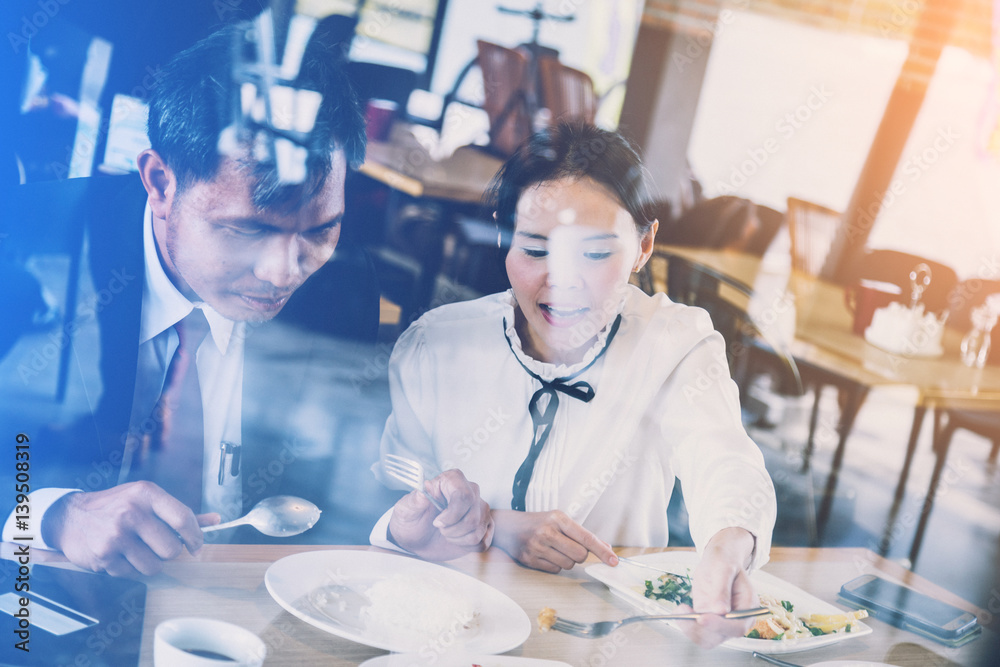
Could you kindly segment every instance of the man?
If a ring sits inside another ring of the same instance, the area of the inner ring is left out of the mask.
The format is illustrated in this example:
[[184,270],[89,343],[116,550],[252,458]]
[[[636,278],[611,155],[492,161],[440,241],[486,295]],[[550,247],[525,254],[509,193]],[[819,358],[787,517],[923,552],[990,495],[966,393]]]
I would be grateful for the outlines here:
[[[307,51],[294,87],[322,93],[322,103],[308,140],[304,177],[289,183],[260,149],[261,133],[229,138],[225,154],[219,154],[220,136],[229,124],[239,88],[233,77],[233,54],[247,26],[222,29],[166,64],[151,96],[148,129],[151,146],[137,157],[142,190],[136,198],[133,183],[121,188],[112,179],[96,180],[87,200],[89,263],[95,290],[111,294],[95,311],[100,325],[100,401],[92,417],[61,433],[47,432],[31,449],[33,477],[30,514],[40,524],[33,545],[61,550],[75,565],[116,575],[153,574],[185,548],[193,552],[203,544],[201,526],[233,518],[250,507],[240,471],[243,349],[249,326],[274,318],[302,284],[331,258],[340,236],[346,170],[364,160],[364,126],[357,103],[333,53],[313,43]],[[461,474],[453,471],[434,481],[436,492],[448,500],[448,507],[429,524],[422,516],[427,555],[449,555],[490,546],[489,509]],[[12,511],[4,528],[4,540],[10,540],[19,528]],[[64,480],[58,488],[40,488],[55,477]]]

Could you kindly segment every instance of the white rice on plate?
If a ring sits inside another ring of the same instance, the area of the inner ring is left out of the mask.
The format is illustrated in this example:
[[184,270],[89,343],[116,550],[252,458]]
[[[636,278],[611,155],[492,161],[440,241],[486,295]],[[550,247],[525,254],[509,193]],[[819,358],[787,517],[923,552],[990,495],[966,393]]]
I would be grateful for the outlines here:
[[479,613],[474,602],[446,589],[441,583],[431,578],[402,574],[395,574],[372,584],[364,593],[372,603],[362,611],[361,617],[369,631],[391,633],[395,637],[404,638],[415,643],[432,642],[451,643],[456,641],[460,643],[475,633],[479,626]]

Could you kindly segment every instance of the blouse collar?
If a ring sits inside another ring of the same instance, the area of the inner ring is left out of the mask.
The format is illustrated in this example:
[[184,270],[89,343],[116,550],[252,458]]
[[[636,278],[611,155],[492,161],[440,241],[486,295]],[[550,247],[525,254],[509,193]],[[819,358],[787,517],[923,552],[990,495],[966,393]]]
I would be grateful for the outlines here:
[[[598,333],[595,341],[579,362],[572,364],[556,364],[540,361],[530,356],[524,351],[522,343],[516,330],[515,317],[516,302],[512,290],[508,290],[500,300],[506,325],[505,334],[509,340],[511,349],[519,361],[526,369],[547,381],[576,374],[593,362],[606,346],[614,318]],[[617,306],[616,314],[620,314],[624,307],[624,299]]]

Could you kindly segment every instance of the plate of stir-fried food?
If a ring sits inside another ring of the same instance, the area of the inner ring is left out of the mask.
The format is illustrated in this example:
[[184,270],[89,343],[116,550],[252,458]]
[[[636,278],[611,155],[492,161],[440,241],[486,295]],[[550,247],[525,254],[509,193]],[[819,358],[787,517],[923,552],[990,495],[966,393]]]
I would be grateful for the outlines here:
[[[807,650],[870,634],[873,630],[861,621],[868,614],[863,610],[842,610],[773,575],[759,571],[750,576],[760,604],[769,608],[772,613],[757,618],[745,637],[729,639],[721,645],[732,649],[773,654]],[[669,572],[659,575],[651,570],[624,563],[612,568],[601,564],[589,566],[586,573],[605,584],[615,593],[646,613],[668,613],[681,604],[691,605],[691,576],[699,557],[693,552],[664,552],[639,557],[634,559]]]

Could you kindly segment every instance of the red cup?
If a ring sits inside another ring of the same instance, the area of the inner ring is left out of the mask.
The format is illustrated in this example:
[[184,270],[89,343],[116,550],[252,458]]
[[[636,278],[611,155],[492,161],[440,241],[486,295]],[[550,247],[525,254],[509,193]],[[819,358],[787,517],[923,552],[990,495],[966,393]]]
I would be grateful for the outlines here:
[[379,99],[370,99],[366,106],[366,133],[369,141],[378,142],[385,142],[389,137],[391,128],[397,112],[398,106],[394,101]]
[[856,284],[845,288],[845,303],[854,316],[852,330],[855,335],[863,336],[865,331],[872,321],[875,311],[879,308],[883,308],[894,302],[901,301],[902,289],[897,284],[874,280],[862,279]]

